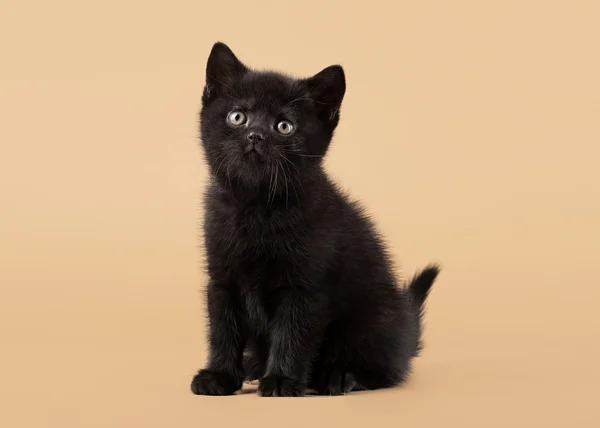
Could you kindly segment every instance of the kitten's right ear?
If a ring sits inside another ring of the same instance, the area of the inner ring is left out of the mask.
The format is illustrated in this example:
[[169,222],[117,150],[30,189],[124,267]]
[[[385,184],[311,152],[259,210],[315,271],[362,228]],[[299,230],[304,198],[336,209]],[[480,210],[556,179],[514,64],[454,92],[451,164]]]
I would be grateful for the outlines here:
[[305,80],[308,87],[308,93],[309,97],[317,101],[320,112],[320,116],[326,121],[336,126],[339,119],[339,110],[346,90],[345,75],[343,68],[339,65],[333,65],[324,69],[312,77]]
[[241,78],[248,70],[246,66],[240,61],[226,44],[217,41],[213,46],[208,59],[206,69],[206,84],[203,95],[203,103],[205,103],[224,91],[231,88],[235,81]]

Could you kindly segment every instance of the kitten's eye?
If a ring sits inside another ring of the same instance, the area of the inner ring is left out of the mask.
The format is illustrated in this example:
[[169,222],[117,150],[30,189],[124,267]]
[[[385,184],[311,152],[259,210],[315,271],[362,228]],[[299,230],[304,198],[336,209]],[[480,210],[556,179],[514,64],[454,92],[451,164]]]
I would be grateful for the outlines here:
[[276,128],[279,133],[283,135],[288,135],[292,133],[294,129],[294,126],[288,121],[284,120],[277,123]]
[[231,125],[239,126],[245,123],[247,118],[245,114],[242,112],[238,111],[234,111],[229,114],[228,119],[229,123],[233,124]]

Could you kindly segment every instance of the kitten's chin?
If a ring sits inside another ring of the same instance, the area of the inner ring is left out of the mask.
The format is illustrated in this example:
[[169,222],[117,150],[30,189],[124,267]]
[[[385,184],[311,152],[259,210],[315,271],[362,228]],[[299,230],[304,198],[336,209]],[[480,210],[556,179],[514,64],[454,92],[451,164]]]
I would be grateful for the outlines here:
[[244,161],[252,165],[263,163],[264,159],[262,154],[255,150],[251,150],[246,152],[243,156],[244,157]]
[[259,154],[248,155],[229,164],[227,168],[223,167],[213,171],[218,180],[227,187],[237,187],[250,189],[262,187],[269,182],[268,174],[265,173],[265,164],[261,160]]

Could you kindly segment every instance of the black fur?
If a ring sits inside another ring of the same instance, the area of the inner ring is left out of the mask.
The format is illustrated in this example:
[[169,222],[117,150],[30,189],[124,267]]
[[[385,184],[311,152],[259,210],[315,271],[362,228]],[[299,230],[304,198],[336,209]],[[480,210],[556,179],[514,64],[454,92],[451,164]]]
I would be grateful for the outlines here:
[[[428,267],[407,286],[399,289],[386,248],[368,216],[334,185],[323,170],[322,161],[339,120],[340,108],[345,91],[345,77],[341,66],[331,66],[309,79],[294,79],[278,73],[251,70],[240,62],[226,45],[217,42],[213,48],[208,61],[201,119],[202,144],[211,175],[205,198],[204,236],[207,254],[209,335],[210,354],[207,368],[198,373],[191,384],[194,394],[223,395],[235,393],[245,380],[259,379],[259,393],[264,396],[303,396],[308,388],[320,394],[343,394],[355,389],[376,389],[396,386],[408,377],[411,359],[420,349],[422,305],[438,273],[437,266]],[[280,120],[289,121],[295,131],[285,136],[276,131]]]

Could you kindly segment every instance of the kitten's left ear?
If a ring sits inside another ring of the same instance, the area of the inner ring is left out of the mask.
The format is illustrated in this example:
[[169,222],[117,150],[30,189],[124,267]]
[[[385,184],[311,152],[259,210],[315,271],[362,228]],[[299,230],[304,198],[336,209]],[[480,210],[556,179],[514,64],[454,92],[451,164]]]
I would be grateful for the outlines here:
[[324,69],[312,77],[306,80],[308,87],[310,97],[316,101],[322,108],[322,112],[326,114],[322,117],[327,121],[336,123],[339,119],[339,109],[345,94],[346,86],[344,69],[339,65],[333,65]]
[[209,56],[206,67],[206,85],[204,90],[203,101],[205,102],[213,98],[218,94],[228,89],[240,78],[248,71],[247,67],[241,62],[227,45],[220,42],[214,44]]

